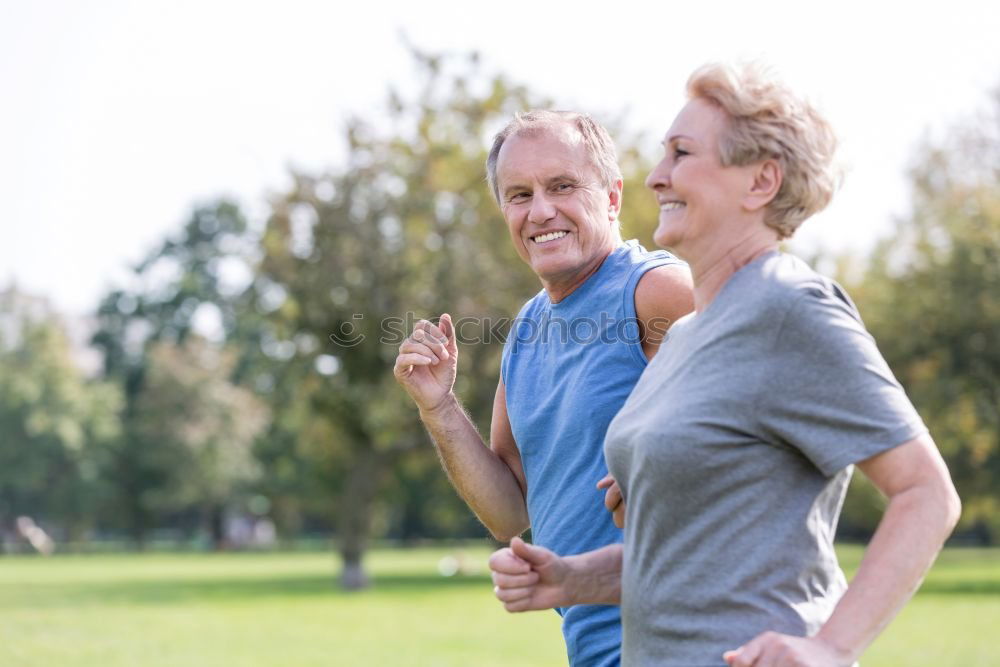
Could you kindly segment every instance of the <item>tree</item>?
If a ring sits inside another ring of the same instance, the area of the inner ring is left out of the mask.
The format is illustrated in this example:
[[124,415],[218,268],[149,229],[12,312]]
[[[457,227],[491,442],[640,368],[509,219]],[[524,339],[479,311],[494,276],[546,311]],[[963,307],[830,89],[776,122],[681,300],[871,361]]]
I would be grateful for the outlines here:
[[[483,168],[487,138],[516,110],[534,106],[528,93],[498,77],[488,80],[479,74],[476,56],[461,60],[415,53],[421,83],[413,101],[391,92],[386,111],[387,132],[357,118],[346,124],[348,156],[343,168],[318,177],[296,174],[294,188],[276,204],[265,231],[258,293],[281,295],[271,317],[276,338],[288,342],[295,359],[308,361],[296,389],[309,401],[307,414],[298,400],[301,451],[326,480],[325,496],[333,508],[343,568],[341,583],[349,589],[367,584],[361,562],[374,517],[401,474],[427,469],[414,461],[434,456],[412,405],[395,383],[390,370],[400,344],[417,319],[450,312],[459,324],[462,343],[458,392],[481,424],[488,419],[498,375],[501,325],[540,286],[512,251],[504,223],[486,187]],[[447,502],[458,502],[449,490]]]
[[[184,345],[201,326],[236,357],[222,365],[237,385],[251,376],[261,339],[256,324],[260,318],[249,306],[248,285],[252,279],[251,264],[255,241],[239,208],[231,202],[221,201],[197,208],[178,236],[167,240],[135,267],[130,285],[111,291],[102,301],[97,314],[98,328],[92,341],[104,354],[104,376],[122,387],[125,403],[122,415],[122,433],[111,454],[111,479],[115,487],[117,519],[140,547],[152,527],[162,519],[164,510],[182,505],[182,500],[197,504],[190,496],[191,487],[178,480],[199,479],[195,457],[166,455],[169,432],[159,432],[148,419],[155,418],[163,428],[166,418],[161,404],[152,404],[159,411],[147,412],[150,402],[148,387],[152,351],[157,345],[173,346],[196,355]],[[167,357],[169,347],[161,347],[160,356]],[[214,502],[206,495],[198,503]],[[179,351],[179,360],[190,360]],[[162,373],[158,380],[168,381]]]
[[964,504],[962,527],[975,531],[984,542],[994,542],[1000,533],[1000,297],[1000,89],[987,113],[950,130],[941,140],[926,139],[910,172],[914,200],[911,213],[897,222],[895,233],[876,247],[863,280],[852,287],[870,330],[880,343],[884,355],[926,421],[948,463]]
[[57,316],[43,303],[12,288],[0,293],[0,535],[9,531],[17,515],[26,515],[57,529],[66,539],[77,540],[92,526],[99,507],[106,498],[102,475],[106,470],[109,447],[117,436],[121,394],[110,384],[87,380],[74,360],[71,345]]
[[246,389],[234,385],[231,380],[236,359],[235,352],[210,343],[197,336],[189,336],[183,344],[160,342],[152,344],[148,351],[149,364],[143,388],[136,399],[136,412],[141,416],[136,427],[138,437],[155,450],[150,454],[164,460],[163,468],[182,472],[172,476],[160,502],[161,507],[179,509],[193,505],[201,508],[203,521],[217,550],[225,545],[224,522],[226,508],[260,476],[260,469],[251,446],[267,424],[268,412],[266,405]]

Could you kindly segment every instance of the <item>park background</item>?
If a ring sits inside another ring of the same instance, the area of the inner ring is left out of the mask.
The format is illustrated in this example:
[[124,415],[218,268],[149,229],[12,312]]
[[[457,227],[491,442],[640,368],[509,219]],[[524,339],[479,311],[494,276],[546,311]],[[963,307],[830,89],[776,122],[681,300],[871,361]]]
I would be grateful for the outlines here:
[[[842,137],[846,182],[830,209],[807,223],[788,248],[846,285],[894,371],[926,420],[950,467],[965,506],[959,529],[919,595],[873,649],[866,664],[996,664],[988,620],[1000,617],[1000,249],[1000,11],[985,3],[951,3],[947,11],[903,5],[787,3],[646,9],[635,3],[511,4],[475,9],[460,3],[374,3],[346,8],[329,3],[0,3],[0,191],[5,208],[0,256],[0,605],[2,664],[559,664],[563,652],[554,613],[508,617],[491,597],[484,557],[495,546],[448,485],[414,410],[390,372],[405,322],[446,312],[466,320],[457,391],[484,433],[496,384],[502,326],[540,286],[514,253],[484,182],[483,164],[490,137],[516,110],[539,106],[588,110],[613,130],[625,175],[624,233],[649,245],[657,209],[642,184],[693,68],[709,60],[760,56],[820,104]],[[852,570],[881,513],[881,498],[862,479],[854,480],[839,530],[845,569]]]

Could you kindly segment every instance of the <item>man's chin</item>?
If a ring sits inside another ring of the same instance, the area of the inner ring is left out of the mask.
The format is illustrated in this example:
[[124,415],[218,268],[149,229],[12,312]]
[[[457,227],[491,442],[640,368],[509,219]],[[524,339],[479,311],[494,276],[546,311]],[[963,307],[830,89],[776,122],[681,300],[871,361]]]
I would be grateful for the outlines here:
[[553,257],[534,257],[530,263],[533,272],[541,278],[556,277],[572,272],[575,263],[568,258],[564,257]]

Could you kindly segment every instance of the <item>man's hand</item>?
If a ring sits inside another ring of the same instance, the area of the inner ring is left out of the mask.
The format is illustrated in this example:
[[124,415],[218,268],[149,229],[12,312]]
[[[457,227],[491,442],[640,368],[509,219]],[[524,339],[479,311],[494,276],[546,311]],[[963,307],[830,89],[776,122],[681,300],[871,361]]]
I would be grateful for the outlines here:
[[606,507],[612,514],[614,524],[620,529],[624,529],[625,513],[626,506],[619,486],[610,473],[597,483],[597,489],[607,489],[604,501]]
[[528,544],[516,536],[511,540],[510,547],[501,549],[493,553],[489,560],[489,566],[493,572],[494,592],[508,612],[517,612],[546,609],[573,604],[570,593],[567,588],[570,569],[565,560],[543,547]]
[[839,656],[833,648],[816,637],[806,638],[786,635],[774,632],[765,632],[741,647],[723,654],[723,658],[730,667],[845,667],[852,664],[853,660]]
[[394,375],[421,410],[433,410],[442,404],[451,392],[456,378],[458,351],[454,328],[450,315],[442,314],[438,327],[426,320],[421,320],[415,325],[413,333],[401,344],[394,368]]

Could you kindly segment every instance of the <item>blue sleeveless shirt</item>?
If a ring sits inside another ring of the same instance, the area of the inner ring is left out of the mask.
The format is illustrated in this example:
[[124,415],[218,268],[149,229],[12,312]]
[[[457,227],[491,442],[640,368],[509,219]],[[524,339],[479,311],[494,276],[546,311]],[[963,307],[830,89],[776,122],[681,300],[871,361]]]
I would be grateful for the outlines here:
[[[608,473],[602,448],[608,425],[623,405],[646,366],[635,309],[634,294],[640,278],[648,269],[681,262],[665,251],[648,252],[635,241],[627,241],[612,251],[595,273],[559,303],[553,304],[543,289],[524,306],[511,327],[504,349],[501,371],[505,386],[508,416],[520,455],[527,484],[527,503],[533,542],[561,555],[574,555],[624,541],[603,504],[604,493],[595,484]],[[582,605],[556,609],[561,614],[570,665],[618,666],[621,640],[620,614],[617,606]]]

